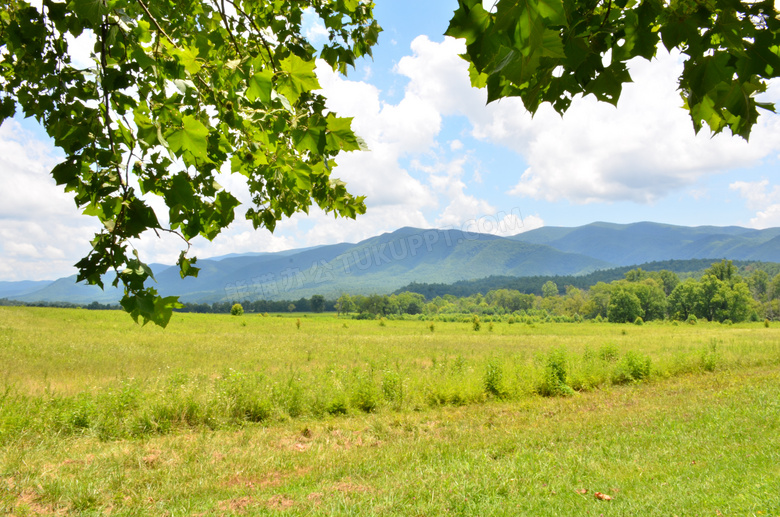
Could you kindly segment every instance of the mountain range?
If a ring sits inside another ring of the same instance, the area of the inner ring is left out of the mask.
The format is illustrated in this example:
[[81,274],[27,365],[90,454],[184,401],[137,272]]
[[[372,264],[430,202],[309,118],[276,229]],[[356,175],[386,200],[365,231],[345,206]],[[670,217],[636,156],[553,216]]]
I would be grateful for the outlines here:
[[[297,299],[318,294],[334,299],[343,292],[354,294],[387,293],[413,282],[448,283],[494,276],[516,277],[550,275],[583,275],[602,269],[673,259],[725,259],[780,262],[780,227],[760,230],[737,227],[687,227],[645,222],[624,225],[598,222],[578,227],[545,227],[507,237],[450,230],[403,228],[356,243],[344,243],[270,253],[234,254],[199,260],[200,273],[197,278],[180,279],[177,267],[153,264],[158,291],[163,295],[179,295],[182,301],[198,303],[252,299]],[[94,286],[77,284],[73,276],[50,282],[0,282],[0,297],[28,302],[115,303],[122,297],[120,291],[107,285],[105,292]]]

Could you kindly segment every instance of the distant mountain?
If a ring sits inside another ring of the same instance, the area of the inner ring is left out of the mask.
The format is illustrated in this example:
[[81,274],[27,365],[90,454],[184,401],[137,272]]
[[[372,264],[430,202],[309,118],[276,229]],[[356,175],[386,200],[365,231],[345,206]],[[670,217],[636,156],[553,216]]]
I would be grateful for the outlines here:
[[523,242],[550,246],[560,251],[585,255],[618,265],[625,266],[654,261],[695,259],[699,258],[764,261],[771,262],[780,261],[780,228],[758,230],[739,227],[715,227],[711,226],[687,227],[647,222],[620,224],[597,222],[579,227],[545,227],[519,234],[510,238]]
[[[343,292],[370,294],[390,292],[410,282],[451,282],[475,279],[492,275],[524,276],[533,275],[578,275],[609,267],[610,263],[576,254],[560,252],[548,246],[527,243],[485,234],[467,233],[455,230],[428,230],[412,228],[403,228],[354,244],[346,243],[273,253],[227,256],[221,260],[207,259],[196,262],[201,269],[197,278],[180,279],[177,267],[170,267],[155,273],[157,290],[163,295],[179,295],[182,301],[198,303],[250,299],[296,299],[317,294],[335,298]],[[121,299],[121,293],[106,282],[105,292],[93,286],[75,284],[73,276],[55,282],[35,292],[14,297],[21,301],[65,301],[84,304],[92,302],[112,303]]]
[[12,298],[34,292],[42,289],[52,283],[52,281],[0,281],[0,298]]
[[[685,227],[644,222],[625,225],[606,223],[595,223],[576,228],[544,227],[508,238],[450,230],[429,230],[407,227],[353,244],[345,243],[271,253],[234,254],[199,260],[196,265],[201,268],[198,278],[181,279],[177,267],[153,264],[158,291],[163,295],[179,295],[184,302],[204,303],[250,299],[293,300],[318,294],[333,298],[344,292],[355,294],[388,293],[412,283],[445,284],[502,276],[511,277],[580,276],[600,270],[656,261],[702,259],[713,261],[721,259],[780,262],[780,228],[758,230],[736,227]],[[110,279],[106,279],[106,290],[75,283],[75,276],[47,283],[0,282],[0,296],[29,302],[116,303],[121,297],[121,291],[110,287]]]

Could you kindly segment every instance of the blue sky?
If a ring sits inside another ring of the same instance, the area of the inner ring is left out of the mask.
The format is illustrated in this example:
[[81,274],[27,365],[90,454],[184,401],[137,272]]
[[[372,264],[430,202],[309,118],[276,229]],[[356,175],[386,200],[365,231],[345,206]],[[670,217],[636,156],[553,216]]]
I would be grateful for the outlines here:
[[[481,221],[505,223],[483,228],[508,235],[543,226],[576,226],[598,221],[622,222],[651,221],[684,225],[736,225],[762,228],[780,225],[780,181],[777,174],[780,149],[780,116],[763,114],[749,144],[732,136],[695,135],[674,86],[681,69],[680,57],[661,52],[653,62],[637,61],[630,66],[635,83],[627,86],[617,109],[588,98],[578,99],[563,119],[545,106],[532,119],[513,98],[485,106],[485,93],[469,87],[465,62],[456,55],[464,50],[461,43],[442,36],[457,2],[444,0],[376,0],[375,15],[384,29],[372,60],[364,60],[345,78],[319,67],[318,74],[330,107],[342,116],[354,116],[353,126],[368,143],[371,151],[341,155],[335,175],[345,180],[353,193],[367,196],[368,213],[355,221],[336,219],[316,211],[281,223],[275,233],[256,231],[239,216],[233,226],[212,243],[198,238],[192,251],[200,257],[255,251],[271,251],[362,239],[403,226],[459,228]],[[72,265],[89,250],[88,242],[98,225],[78,212],[71,198],[56,187],[48,174],[60,155],[34,123],[18,119],[0,126],[0,163],[4,188],[0,190],[0,280],[53,279],[76,272]],[[174,263],[181,248],[180,242],[149,235],[134,244],[148,262]],[[220,182],[247,202],[248,195],[240,177],[224,176]],[[321,30],[316,19],[310,19],[306,29],[316,45]],[[773,84],[765,99],[780,102],[780,88]]]

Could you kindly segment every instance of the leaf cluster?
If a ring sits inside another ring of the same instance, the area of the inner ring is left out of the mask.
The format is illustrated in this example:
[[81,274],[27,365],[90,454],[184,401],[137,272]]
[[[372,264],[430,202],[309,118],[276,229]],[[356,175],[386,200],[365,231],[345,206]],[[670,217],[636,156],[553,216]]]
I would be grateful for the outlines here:
[[598,100],[617,105],[624,84],[632,81],[626,63],[636,57],[652,60],[661,44],[669,51],[677,48],[685,57],[684,69],[679,79],[679,90],[697,133],[705,122],[715,134],[727,128],[734,134],[747,139],[758,117],[758,108],[775,111],[772,104],[758,102],[755,95],[766,90],[766,81],[780,74],[780,20],[773,0],[746,2],[728,0],[498,0],[490,10],[485,9],[481,0],[460,0],[446,34],[466,41],[471,80],[474,86],[487,88],[488,102],[511,96],[520,97],[528,110],[534,114],[542,103],[549,103],[563,115],[576,95],[594,95]]
[[[57,183],[73,194],[77,207],[103,224],[92,241],[92,251],[78,263],[78,280],[103,286],[102,276],[113,269],[126,292],[121,304],[134,318],[165,325],[178,302],[175,297],[162,298],[147,282],[153,275],[130,244],[148,230],[178,234],[186,245],[178,261],[182,278],[197,275],[196,259],[187,257],[191,239],[200,236],[212,240],[234,220],[238,199],[215,181],[218,173],[228,171],[245,176],[253,202],[245,215],[255,226],[273,231],[278,220],[316,205],[327,212],[352,218],[365,211],[364,199],[348,193],[343,182],[331,177],[337,153],[361,149],[362,143],[350,129],[350,120],[327,110],[314,70],[316,56],[344,74],[359,56],[369,55],[381,29],[373,18],[373,3],[362,0],[71,0],[45,0],[37,7],[24,0],[7,0],[0,12],[0,123],[18,111],[39,121],[66,157],[51,171]],[[311,9],[324,22],[330,38],[319,52],[301,35],[304,10]],[[94,42],[89,67],[75,62],[72,48],[77,39]],[[150,201],[157,196],[166,204],[168,214],[157,214]]]

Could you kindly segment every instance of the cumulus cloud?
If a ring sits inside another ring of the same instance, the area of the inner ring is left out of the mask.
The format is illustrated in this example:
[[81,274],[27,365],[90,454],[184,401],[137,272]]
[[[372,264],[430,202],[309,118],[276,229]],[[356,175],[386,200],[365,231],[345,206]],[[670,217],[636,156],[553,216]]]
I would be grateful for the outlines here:
[[[515,171],[505,171],[517,175],[511,194],[554,202],[564,199],[576,203],[629,201],[639,203],[652,203],[678,190],[691,187],[703,177],[736,168],[754,166],[763,158],[778,151],[780,138],[780,117],[764,113],[754,131],[749,144],[740,138],[725,134],[712,137],[705,128],[696,136],[675,87],[682,68],[682,57],[661,50],[652,63],[640,58],[629,63],[634,83],[625,85],[618,108],[596,101],[592,96],[576,99],[563,118],[544,104],[533,118],[518,99],[508,98],[485,106],[486,93],[470,86],[466,62],[457,56],[465,50],[462,41],[449,38],[438,44],[420,36],[412,44],[414,55],[403,58],[396,68],[411,79],[408,91],[424,99],[442,115],[463,115],[471,123],[471,135],[480,140],[508,148],[522,157]],[[780,89],[775,84],[764,97],[773,101]]]
[[523,170],[518,170],[519,180],[512,190],[512,194],[550,201],[566,199],[574,203],[624,201],[651,203],[680,189],[691,186],[704,176],[721,173],[733,168],[753,166],[776,148],[780,132],[776,117],[765,116],[749,143],[726,134],[712,137],[704,130],[695,136],[687,113],[679,107],[681,102],[675,87],[682,64],[680,56],[661,53],[655,61],[636,60],[630,64],[635,83],[626,85],[617,109],[588,97],[576,100],[563,119],[548,106],[543,106],[532,120],[518,100],[508,99],[489,109],[491,116],[474,122],[474,136],[502,144],[522,155],[529,166]]
[[769,181],[765,179],[757,182],[748,182],[740,181],[734,182],[729,185],[730,189],[737,191],[746,202],[748,208],[756,212],[755,217],[751,218],[750,223],[753,228],[764,228],[780,226],[780,185],[770,185]]
[[71,196],[58,187],[50,175],[50,169],[61,160],[62,155],[49,143],[41,140],[15,120],[6,120],[0,127],[0,168],[3,172],[3,187],[0,191],[0,277],[6,280],[39,279],[51,279],[75,273],[73,263],[89,250],[89,241],[99,226],[79,213]]

